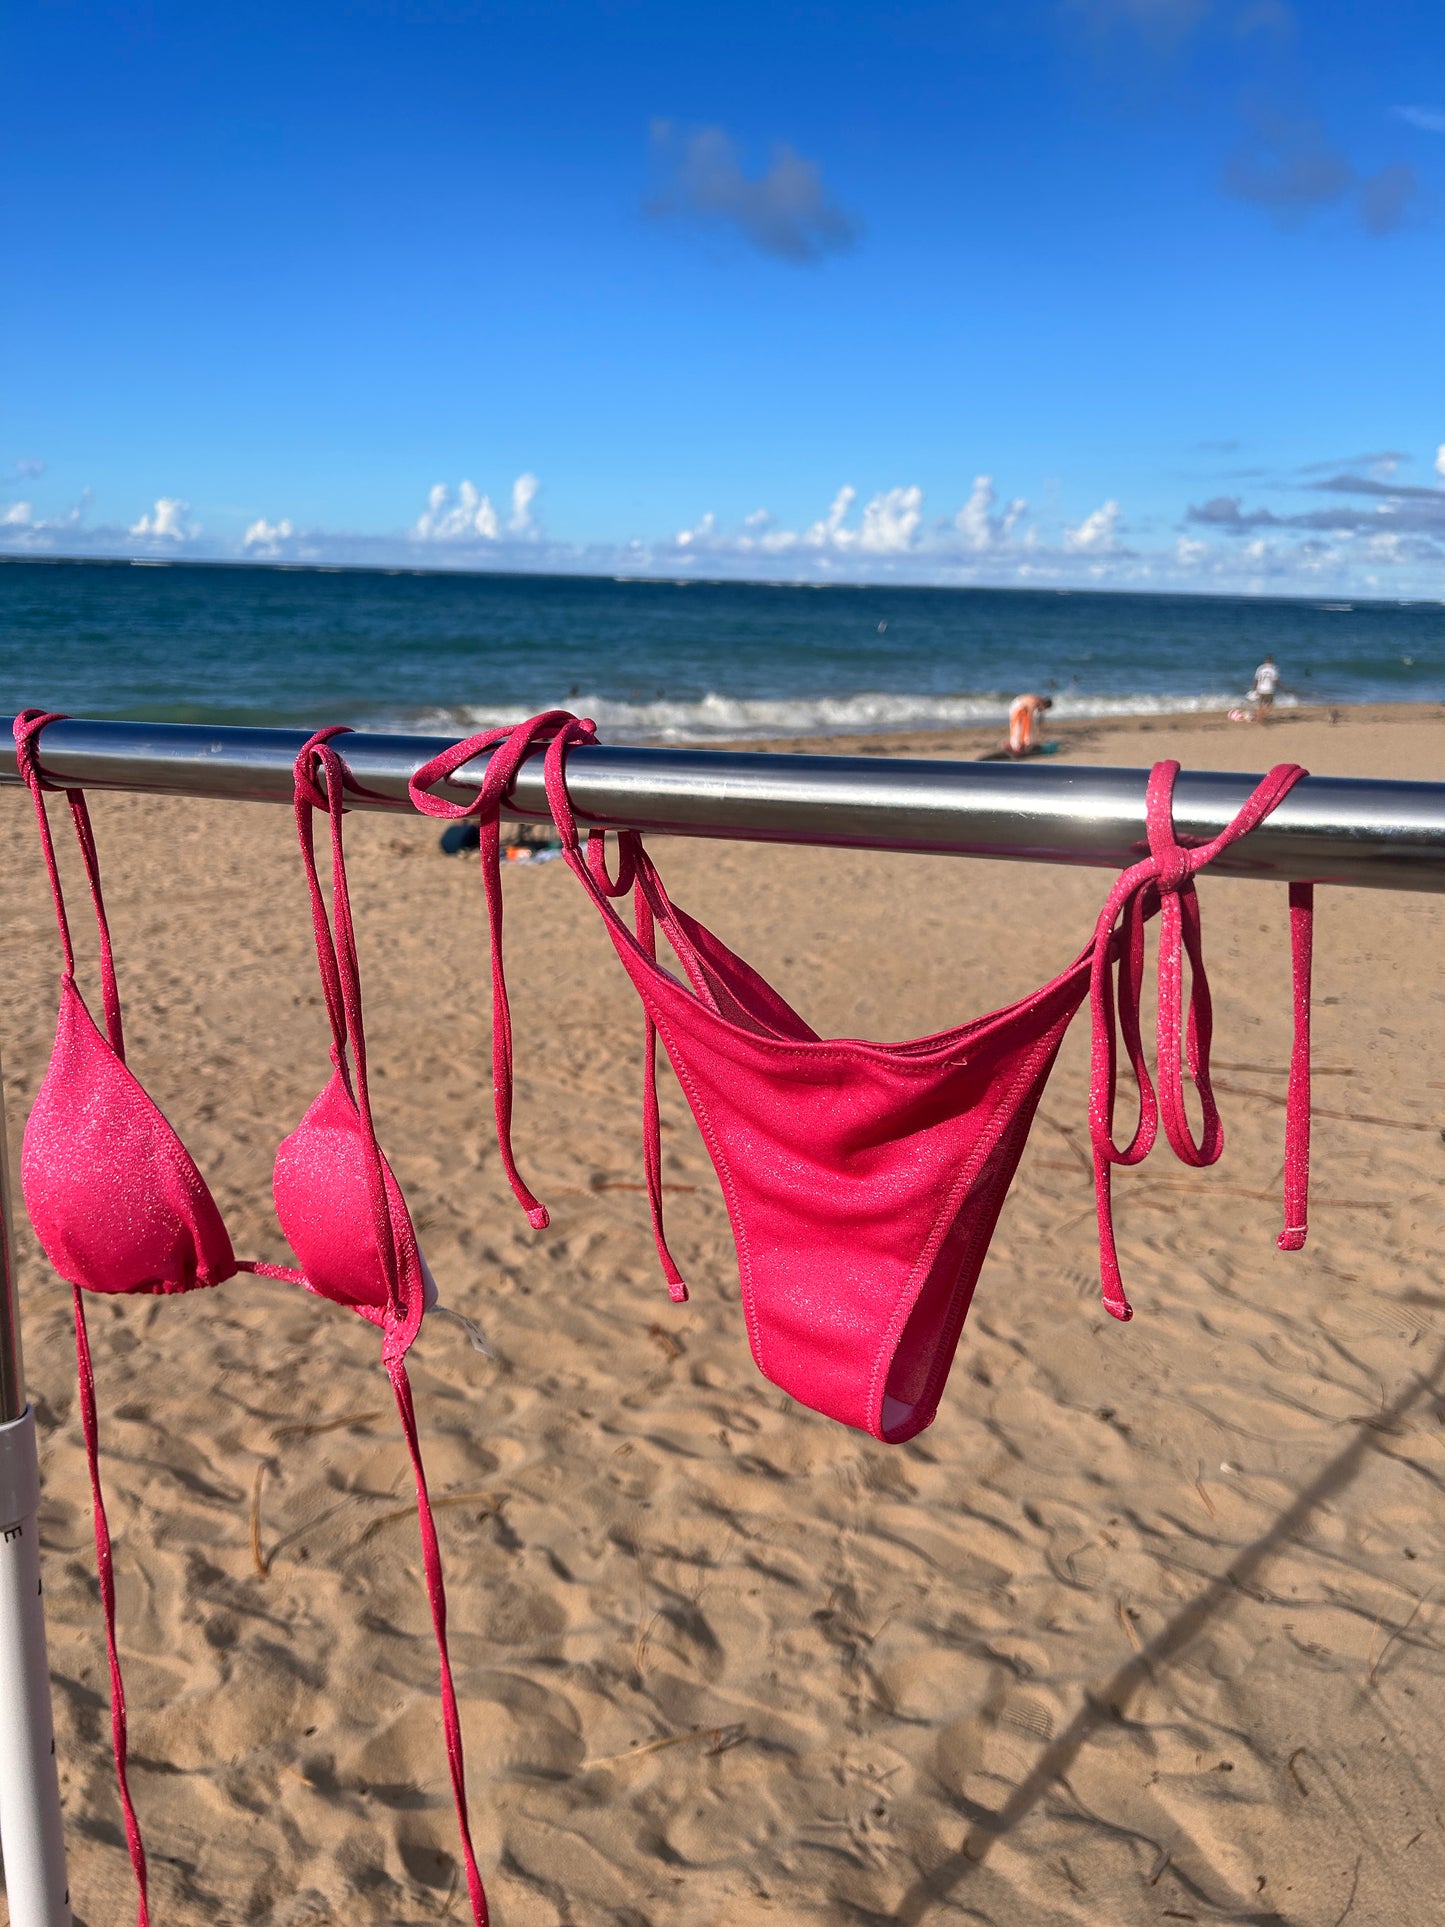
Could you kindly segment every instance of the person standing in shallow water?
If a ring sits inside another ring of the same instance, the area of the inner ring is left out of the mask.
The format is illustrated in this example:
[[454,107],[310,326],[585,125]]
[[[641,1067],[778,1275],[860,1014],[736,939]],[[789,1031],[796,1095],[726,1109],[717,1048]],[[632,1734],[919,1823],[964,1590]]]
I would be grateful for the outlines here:
[[1279,682],[1279,672],[1271,655],[1266,655],[1254,673],[1253,683],[1247,699],[1253,710],[1253,721],[1263,722],[1273,707]]
[[1039,716],[1052,707],[1052,700],[1049,696],[1027,693],[1016,697],[1010,705],[1008,749],[1014,755],[1024,755],[1037,748],[1036,727]]

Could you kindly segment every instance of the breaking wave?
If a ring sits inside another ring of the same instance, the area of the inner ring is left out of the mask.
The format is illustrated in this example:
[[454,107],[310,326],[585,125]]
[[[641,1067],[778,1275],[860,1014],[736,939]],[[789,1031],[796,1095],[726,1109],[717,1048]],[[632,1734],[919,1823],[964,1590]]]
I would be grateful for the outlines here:
[[[615,742],[699,743],[787,737],[859,735],[901,730],[944,730],[1006,723],[1009,698],[997,693],[939,695],[877,692],[835,697],[744,699],[711,692],[696,700],[622,701],[594,694],[556,698],[556,705],[594,719],[603,735]],[[1079,693],[1055,693],[1051,719],[1060,721],[1190,713],[1223,713],[1240,701],[1236,692],[1204,695],[1091,696]],[[530,712],[521,707],[472,705],[415,711],[391,719],[394,726],[429,733],[464,733],[517,722]],[[1296,700],[1286,695],[1280,706],[1289,706]]]

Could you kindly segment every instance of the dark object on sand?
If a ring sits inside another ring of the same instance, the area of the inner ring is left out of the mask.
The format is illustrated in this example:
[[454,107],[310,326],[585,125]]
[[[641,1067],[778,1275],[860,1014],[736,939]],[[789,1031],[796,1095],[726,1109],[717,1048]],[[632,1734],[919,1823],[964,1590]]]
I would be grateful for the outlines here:
[[[501,841],[503,850],[513,849],[544,850],[560,847],[560,843],[551,824],[509,824],[502,833]],[[475,820],[461,820],[449,824],[439,837],[439,847],[444,854],[454,855],[479,849],[480,831]]]
[[987,761],[1019,761],[1041,756],[1049,756],[1057,754],[1061,746],[1059,741],[1053,740],[1019,751],[1014,751],[1006,745],[983,754],[974,760]]

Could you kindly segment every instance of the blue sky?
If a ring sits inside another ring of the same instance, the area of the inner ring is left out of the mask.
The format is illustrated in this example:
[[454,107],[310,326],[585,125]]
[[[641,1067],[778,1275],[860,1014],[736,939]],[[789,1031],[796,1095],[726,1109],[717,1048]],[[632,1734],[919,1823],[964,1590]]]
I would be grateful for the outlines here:
[[1445,16],[1437,5],[1266,0],[1040,0],[904,5],[408,0],[199,8],[169,0],[37,0],[9,13],[0,44],[0,148],[8,291],[0,313],[0,546],[15,552],[118,553],[710,574],[1445,595],[1445,285]]

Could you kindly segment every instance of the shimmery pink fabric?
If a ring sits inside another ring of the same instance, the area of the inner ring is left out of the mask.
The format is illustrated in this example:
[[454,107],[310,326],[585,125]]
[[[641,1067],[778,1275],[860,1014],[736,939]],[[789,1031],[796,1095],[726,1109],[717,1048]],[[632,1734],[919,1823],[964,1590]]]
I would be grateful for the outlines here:
[[[459,1715],[446,1644],[446,1607],[440,1559],[404,1359],[425,1310],[427,1279],[403,1197],[377,1143],[368,1100],[359,975],[340,836],[345,768],[326,744],[334,729],[310,739],[297,763],[296,810],[332,1038],[333,1075],[278,1153],[273,1185],[281,1223],[305,1271],[237,1260],[211,1194],[173,1130],[125,1065],[122,1020],[93,834],[83,793],[66,792],[91,891],[98,929],[105,1035],[98,1030],[74,985],[75,960],[36,755],[37,738],[52,716],[32,709],[15,718],[19,770],[32,791],[65,960],[55,1049],[25,1133],[21,1182],[36,1235],[57,1272],[72,1283],[81,1412],[92,1491],[95,1537],[110,1677],[112,1740],[127,1841],[138,1892],[138,1927],[149,1925],[146,1855],[128,1784],[126,1703],[117,1645],[112,1551],[100,1479],[95,1387],[81,1288],[109,1293],[169,1293],[217,1284],[240,1270],[296,1283],[354,1309],[382,1329],[384,1362],[399,1410],[417,1492],[424,1572],[439,1655],[443,1720],[473,1919],[486,1927],[487,1905],[470,1838]],[[328,920],[316,868],[310,821],[318,804],[330,815],[333,865],[332,921]],[[326,774],[326,794],[315,787],[313,764]]]
[[[1161,1116],[1167,1141],[1181,1161],[1196,1168],[1214,1164],[1223,1150],[1224,1134],[1208,1075],[1213,1011],[1203,957],[1200,913],[1193,878],[1227,847],[1263,821],[1307,772],[1298,765],[1278,765],[1267,774],[1232,822],[1216,837],[1194,848],[1179,845],[1172,826],[1172,796],[1179,763],[1165,760],[1152,769],[1145,803],[1150,855],[1120,875],[1105,902],[1091,947],[1090,988],[1092,1011],[1090,1110],[1104,1304],[1120,1320],[1132,1316],[1120,1274],[1111,1212],[1111,1166],[1141,1163],[1153,1146]],[[1295,1032],[1286,1112],[1285,1229],[1278,1241],[1280,1249],[1300,1250],[1306,1238],[1309,1129],[1309,1017],[1313,886],[1292,884],[1289,895]],[[1119,1023],[1139,1091],[1139,1120],[1129,1144],[1119,1149],[1113,1135],[1116,1072],[1115,995],[1109,962],[1117,947]],[[1139,1017],[1146,920],[1159,912],[1157,1024],[1158,1100],[1144,1058]],[[1191,984],[1182,1056],[1201,1101],[1202,1129],[1198,1143],[1191,1134],[1180,1075],[1183,955],[1188,954]]]
[[207,1186],[168,1122],[125,1066],[122,1020],[97,856],[85,796],[76,789],[66,793],[93,900],[100,940],[100,967],[106,1034],[100,1033],[75,984],[75,957],[35,752],[36,737],[53,717],[30,709],[15,717],[14,732],[21,773],[31,790],[56,911],[64,962],[56,1037],[49,1066],[25,1129],[21,1165],[22,1190],[36,1235],[57,1273],[73,1285],[104,1293],[173,1293],[221,1283],[238,1269],[229,1238]]
[[[567,712],[555,711],[542,714],[513,729],[496,728],[449,748],[417,771],[408,783],[412,803],[422,814],[455,820],[475,816],[479,823],[481,869],[490,929],[493,1015],[492,1040],[494,1110],[501,1158],[512,1189],[534,1229],[546,1229],[550,1217],[518,1173],[511,1141],[513,1090],[513,1039],[502,952],[503,910],[500,851],[500,807],[516,771],[534,747],[547,742],[559,727],[574,726],[590,739],[593,725],[577,723]],[[475,797],[465,805],[429,794],[430,786],[450,776],[481,751],[496,748]]]
[[[430,1505],[405,1357],[418,1332],[426,1304],[426,1277],[409,1211],[377,1140],[370,1106],[359,965],[346,876],[342,827],[348,773],[329,740],[345,730],[337,726],[313,734],[296,759],[295,816],[311,901],[317,954],[330,1029],[333,1075],[276,1155],[273,1185],[278,1217],[301,1263],[305,1288],[354,1310],[381,1330],[383,1361],[394,1393],[413,1470],[425,1579],[438,1653],[443,1725],[470,1904],[477,1927],[486,1927],[489,1912],[470,1833],[461,1727],[446,1637],[447,1613],[440,1551]],[[320,807],[329,818],[332,874],[330,918],[320,885],[314,849],[313,816]]]
[[[1188,1164],[1213,1163],[1224,1141],[1208,1080],[1210,1014],[1192,877],[1223,848],[1265,818],[1304,772],[1289,765],[1270,773],[1225,833],[1195,850],[1178,844],[1169,805],[1177,764],[1158,765],[1148,788],[1149,855],[1118,879],[1086,951],[1053,982],[1011,1007],[944,1033],[900,1044],[822,1039],[739,957],[672,903],[638,835],[622,832],[618,880],[608,878],[600,834],[590,833],[584,855],[565,785],[566,756],[594,740],[592,725],[552,713],[514,731],[472,738],[417,774],[412,793],[420,808],[426,785],[501,739],[507,775],[473,808],[494,816],[522,754],[545,738],[547,792],[567,862],[596,904],[648,1016],[643,1155],[659,1248],[664,1251],[652,1036],[660,1035],[716,1166],[733,1227],[750,1342],[762,1372],[805,1404],[892,1443],[914,1436],[933,1419],[988,1244],[1065,1030],[1086,997],[1093,1003],[1091,1104],[1105,1305],[1118,1317],[1130,1316],[1118,1271],[1108,1191],[1112,1164],[1139,1162],[1153,1142],[1160,1114],[1139,1038],[1145,922],[1160,913],[1160,1081],[1166,1138]],[[1307,1172],[1308,1034],[1297,1027],[1287,1159],[1289,1236],[1302,1243]],[[1123,1151],[1111,1141],[1118,1024],[1140,1087],[1140,1125]],[[1184,1111],[1178,1031],[1185,952],[1193,977],[1184,1057],[1205,1109],[1204,1135],[1195,1144]],[[1292,892],[1297,1026],[1308,1010],[1308,906]],[[688,981],[684,984],[656,962],[654,927],[662,927]],[[630,886],[636,927],[629,931],[612,905]],[[494,984],[500,977],[500,923],[493,918]]]
[[175,1293],[220,1283],[239,1269],[212,1196],[174,1131],[125,1065],[121,1009],[95,843],[85,796],[73,788],[65,793],[89,886],[97,926],[105,1033],[99,1031],[75,984],[75,956],[36,754],[39,734],[55,715],[31,709],[16,715],[13,727],[19,771],[31,791],[60,934],[63,962],[57,1030],[51,1060],[25,1129],[21,1163],[22,1191],[36,1236],[56,1272],[71,1284],[80,1409],[92,1495],[93,1527],[107,1648],[113,1752],[127,1844],[136,1884],[138,1927],[149,1927],[147,1859],[128,1781],[128,1732],[125,1693],[117,1643],[113,1557],[99,1468],[98,1415],[82,1288],[104,1293]]
[[[408,783],[412,803],[421,813],[454,820],[474,815],[479,822],[481,867],[490,929],[493,1015],[492,1040],[494,1104],[501,1158],[513,1189],[534,1228],[546,1228],[550,1218],[518,1174],[511,1141],[513,1090],[513,1041],[503,959],[503,905],[500,853],[500,809],[517,771],[533,749],[562,737],[566,744],[595,741],[595,725],[563,711],[548,711],[512,728],[495,728],[454,745],[418,770]],[[663,1215],[659,1117],[654,1072],[656,1033],[649,1009],[644,1016],[645,1075],[643,1089],[644,1164],[655,1243],[671,1298],[684,1302],[689,1293],[666,1242]],[[429,794],[430,786],[448,777],[484,751],[494,750],[475,797],[465,805]],[[602,843],[588,846],[597,888],[608,897],[624,896],[634,885],[630,845],[624,846],[623,868],[615,884],[608,876]],[[645,921],[638,898],[638,941],[651,943],[651,922]]]

